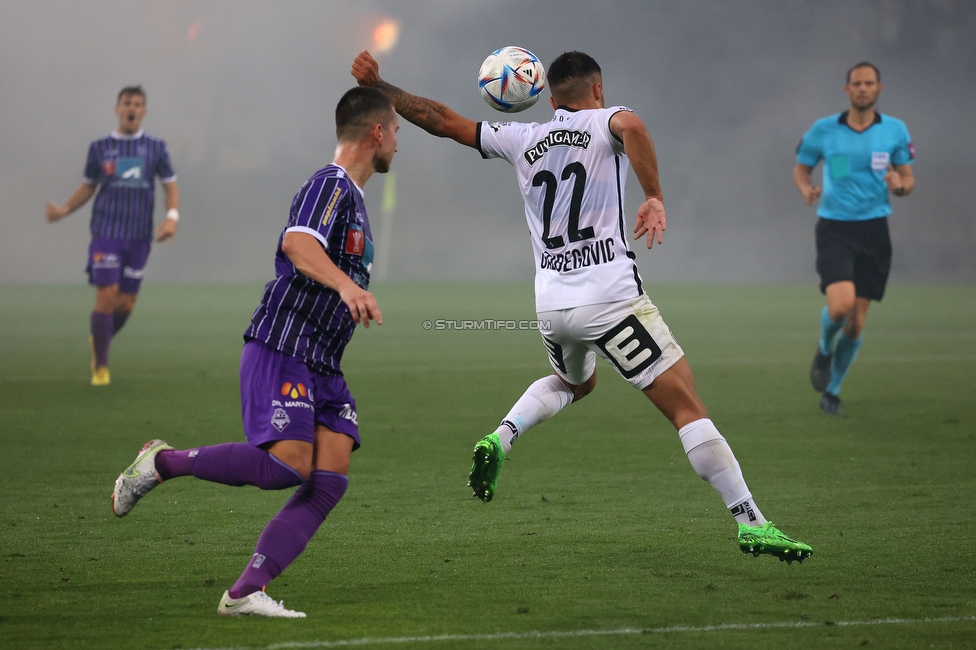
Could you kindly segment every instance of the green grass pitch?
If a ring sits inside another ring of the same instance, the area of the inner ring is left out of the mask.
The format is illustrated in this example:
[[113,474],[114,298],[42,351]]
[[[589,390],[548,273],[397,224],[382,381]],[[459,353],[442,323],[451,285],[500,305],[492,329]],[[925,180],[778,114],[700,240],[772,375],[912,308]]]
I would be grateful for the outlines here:
[[0,648],[326,648],[348,641],[379,648],[851,648],[959,648],[976,646],[976,287],[895,287],[869,314],[864,346],[842,394],[844,417],[823,416],[807,378],[822,298],[809,286],[650,286],[650,294],[688,355],[701,397],[737,455],[760,509],[788,534],[812,544],[816,554],[802,565],[742,556],[734,543],[735,525],[714,491],[693,474],[674,431],[648,401],[600,362],[595,393],[524,435],[509,455],[494,502],[482,505],[465,486],[472,445],[495,426],[529,383],[550,371],[537,331],[425,330],[423,321],[534,319],[530,284],[386,285],[374,287],[387,322],[356,333],[343,363],[358,406],[364,447],[353,455],[350,489],[304,553],[268,590],[273,597],[309,614],[306,620],[220,619],[216,603],[242,569],[263,526],[291,493],[225,487],[183,477],[159,487],[121,521],[111,514],[109,495],[115,478],[146,440],[159,437],[180,448],[241,439],[237,369],[242,332],[259,296],[260,286],[161,286],[146,284],[134,317],[112,345],[112,386],[95,390],[88,385],[87,323],[93,295],[88,287],[0,287]]

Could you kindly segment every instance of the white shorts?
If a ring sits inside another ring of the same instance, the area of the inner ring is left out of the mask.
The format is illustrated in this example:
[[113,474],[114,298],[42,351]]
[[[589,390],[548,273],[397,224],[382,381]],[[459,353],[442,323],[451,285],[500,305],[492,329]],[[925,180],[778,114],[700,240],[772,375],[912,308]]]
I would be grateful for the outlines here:
[[552,367],[561,378],[573,385],[583,384],[594,373],[596,353],[607,360],[625,380],[638,389],[645,389],[661,374],[677,362],[684,354],[654,305],[645,294],[633,300],[591,305],[538,313],[540,328]]

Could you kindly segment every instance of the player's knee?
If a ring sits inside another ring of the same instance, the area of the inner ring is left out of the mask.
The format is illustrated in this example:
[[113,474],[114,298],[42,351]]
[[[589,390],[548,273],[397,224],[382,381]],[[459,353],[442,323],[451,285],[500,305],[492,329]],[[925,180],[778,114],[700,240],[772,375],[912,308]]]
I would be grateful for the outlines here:
[[320,463],[321,466],[316,466],[315,469],[318,470],[326,471],[347,476],[349,471],[350,464],[349,460],[339,461],[333,460],[329,462]]
[[574,402],[582,399],[586,396],[591,393],[594,387],[595,386],[585,384],[577,387],[573,392],[574,397],[573,398]]
[[127,314],[133,311],[137,296],[133,294],[125,294],[119,293],[114,312],[123,312]]
[[701,400],[693,390],[689,390],[674,401],[672,410],[668,412],[664,412],[675,428],[679,430],[686,425],[695,421],[708,418],[708,413],[706,408]]
[[268,451],[276,458],[299,474],[304,480],[308,478],[313,468],[313,459],[312,446],[307,444],[289,444],[296,441],[281,441],[271,447]]
[[313,468],[312,459],[310,454],[308,458],[298,458],[294,457],[284,462],[302,477],[303,480],[307,480],[310,475]]
[[709,417],[707,410],[702,402],[696,398],[696,403],[692,405],[679,414],[674,423],[675,427],[679,429],[687,424],[698,420],[705,419]]
[[316,426],[316,441],[312,459],[312,469],[326,471],[338,474],[348,475],[352,451],[355,441],[351,436],[331,430],[319,422]]
[[859,338],[863,330],[863,322],[855,318],[851,318],[844,324],[843,333],[846,338],[853,340]]
[[119,293],[118,292],[118,285],[100,286],[96,288],[95,305],[95,311],[101,313],[105,313],[109,314],[114,312],[117,306]]
[[581,399],[592,392],[595,387],[596,381],[596,373],[594,372],[587,381],[582,384],[574,386],[570,386],[573,392],[573,402],[577,401]]
[[318,471],[326,471],[337,474],[348,476],[350,464],[350,454],[341,450],[330,450],[334,453],[318,453],[310,464],[311,468]]
[[828,314],[830,319],[835,322],[844,319],[850,319],[854,311],[854,301],[841,300],[835,301],[828,305]]
[[646,395],[677,430],[692,422],[709,417],[705,406],[692,387],[687,385],[662,385],[655,389],[653,384],[643,390]]

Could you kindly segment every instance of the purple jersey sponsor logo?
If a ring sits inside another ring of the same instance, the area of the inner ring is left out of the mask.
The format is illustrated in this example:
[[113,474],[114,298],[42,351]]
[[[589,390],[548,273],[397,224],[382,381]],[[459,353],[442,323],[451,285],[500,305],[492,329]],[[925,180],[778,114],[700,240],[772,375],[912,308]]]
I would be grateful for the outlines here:
[[144,160],[140,157],[124,157],[116,159],[114,164],[115,170],[115,178],[112,182],[112,186],[119,187],[147,188],[148,184],[145,179],[144,168]]

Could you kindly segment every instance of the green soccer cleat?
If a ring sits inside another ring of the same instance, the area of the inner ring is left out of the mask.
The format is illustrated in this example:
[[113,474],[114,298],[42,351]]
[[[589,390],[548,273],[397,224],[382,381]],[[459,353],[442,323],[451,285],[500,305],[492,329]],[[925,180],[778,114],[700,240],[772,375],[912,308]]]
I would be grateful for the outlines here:
[[474,450],[472,467],[470,471],[468,484],[473,490],[473,496],[477,497],[486,503],[492,500],[496,489],[497,480],[504,460],[504,455],[500,438],[496,432],[487,436],[477,443]]
[[772,555],[790,564],[795,560],[801,562],[813,554],[813,550],[810,546],[787,537],[776,528],[772,522],[768,522],[762,526],[750,526],[739,523],[738,544],[744,554],[752,553],[756,558],[761,554],[767,554]]

